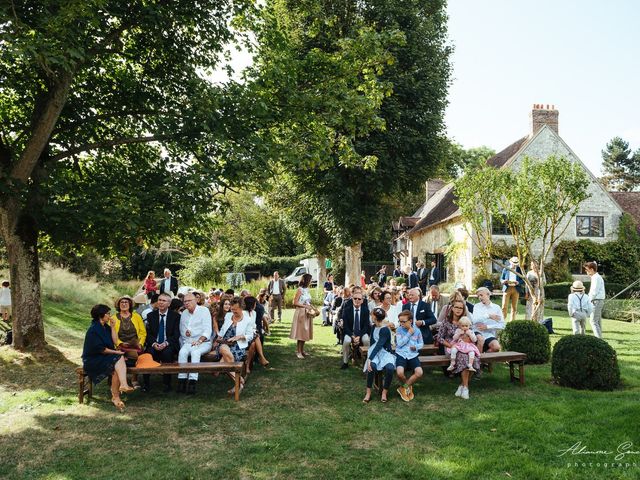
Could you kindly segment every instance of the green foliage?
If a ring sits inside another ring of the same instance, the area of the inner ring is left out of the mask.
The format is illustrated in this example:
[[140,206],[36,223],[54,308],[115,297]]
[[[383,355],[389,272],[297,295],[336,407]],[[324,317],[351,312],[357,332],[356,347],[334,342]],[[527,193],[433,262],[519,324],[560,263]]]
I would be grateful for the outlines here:
[[620,380],[620,373],[615,350],[605,341],[592,336],[582,335],[575,335],[562,337],[554,346],[552,361],[552,376],[559,385],[577,389],[600,390],[612,390],[618,387]]
[[[572,284],[572,281],[566,281],[568,282],[552,283],[545,285],[545,291],[546,297],[556,299],[566,299],[570,292],[570,288]],[[611,282],[610,282],[605,279],[605,290],[608,297],[613,296],[627,287],[629,285]],[[637,285],[636,288],[631,289],[624,293],[620,298],[630,298],[640,289]],[[585,291],[588,292],[590,287],[590,281],[584,281]]]
[[548,362],[551,352],[551,346],[548,332],[545,327],[537,322],[526,320],[508,322],[505,328],[500,335],[500,340],[503,346],[504,350],[514,351],[527,354],[526,362],[533,364],[540,364]]
[[618,191],[630,191],[640,187],[640,148],[632,154],[628,142],[619,137],[615,137],[608,142],[605,148],[602,152],[603,165],[602,169],[604,174],[602,180],[607,189]]
[[470,167],[476,168],[486,164],[488,159],[495,155],[496,151],[486,146],[475,147],[468,149],[464,149],[461,145],[455,142],[449,142],[448,146],[438,173],[436,177],[448,180],[453,180],[461,176],[466,169]]

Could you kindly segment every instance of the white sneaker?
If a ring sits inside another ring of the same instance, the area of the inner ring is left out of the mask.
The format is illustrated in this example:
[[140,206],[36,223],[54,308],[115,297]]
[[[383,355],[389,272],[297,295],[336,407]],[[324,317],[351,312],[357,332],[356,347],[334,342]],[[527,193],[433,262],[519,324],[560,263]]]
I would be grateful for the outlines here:
[[455,393],[456,398],[457,397],[460,397],[462,395],[464,387],[461,385],[460,385]]
[[471,364],[470,366],[468,366],[467,370],[472,372],[476,372],[476,368],[475,370]]
[[465,399],[469,399],[469,390],[467,387],[463,387],[461,395],[461,398]]
[[451,364],[447,369],[447,371],[453,371],[455,368],[455,364]]

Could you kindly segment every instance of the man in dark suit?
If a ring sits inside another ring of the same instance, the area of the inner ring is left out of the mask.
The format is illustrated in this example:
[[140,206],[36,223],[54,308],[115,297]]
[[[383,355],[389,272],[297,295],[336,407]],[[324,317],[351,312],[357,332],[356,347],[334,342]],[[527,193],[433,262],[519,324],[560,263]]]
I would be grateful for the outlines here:
[[342,306],[341,313],[343,322],[344,334],[342,349],[343,358],[342,369],[348,368],[348,364],[351,353],[351,344],[353,343],[354,347],[365,346],[369,346],[370,342],[370,332],[371,326],[368,305],[364,300],[364,295],[361,287],[354,287],[351,299],[346,301]]
[[440,283],[440,275],[439,270],[436,265],[436,261],[432,259],[431,264],[431,271],[430,269],[428,281],[429,286],[434,285],[436,285]]
[[177,278],[173,277],[171,272],[168,268],[164,268],[164,277],[159,286],[159,293],[169,293],[169,290],[175,297],[178,292],[178,282]]
[[[168,309],[172,299],[168,293],[161,293],[158,298],[158,309],[151,312],[147,315],[147,335],[145,345],[146,353],[150,353],[156,361],[163,363],[170,363],[174,361],[180,348],[179,344],[180,332],[180,315]],[[163,375],[164,391],[166,392],[171,391],[171,375]],[[143,377],[143,391],[148,392],[150,389],[150,375],[146,374]]]
[[378,278],[378,284],[382,289],[385,285],[387,280],[386,265],[383,265],[379,271],[377,272]]
[[424,345],[433,344],[434,340],[429,326],[436,324],[437,320],[428,304],[421,300],[421,292],[419,288],[413,288],[408,291],[408,302],[401,309],[411,311],[414,319],[414,323],[420,330],[422,334]]
[[418,279],[418,275],[414,272],[410,266],[406,266],[405,268],[405,272],[407,276],[407,284],[409,289],[417,288],[419,286]]
[[422,296],[426,295],[427,290],[427,286],[428,272],[426,268],[424,263],[420,261],[417,264],[417,270],[418,284],[422,292]]

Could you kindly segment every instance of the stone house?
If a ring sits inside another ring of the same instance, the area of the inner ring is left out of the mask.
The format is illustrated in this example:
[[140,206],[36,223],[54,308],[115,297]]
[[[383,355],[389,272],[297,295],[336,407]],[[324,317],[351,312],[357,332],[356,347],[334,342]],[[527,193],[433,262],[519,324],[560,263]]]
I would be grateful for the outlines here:
[[[403,268],[407,265],[415,266],[418,259],[427,262],[435,259],[445,282],[459,282],[471,287],[478,268],[472,262],[478,251],[469,235],[470,227],[463,222],[460,211],[455,202],[456,198],[452,184],[436,180],[426,182],[426,201],[411,217],[403,217],[393,224],[394,239],[392,249],[396,263]],[[583,167],[590,181],[588,188],[589,198],[580,205],[578,213],[572,220],[562,238],[568,240],[588,239],[597,242],[607,242],[615,239],[623,208],[603,187],[559,135],[558,130],[559,111],[553,107],[535,104],[530,114],[531,124],[530,133],[511,144],[486,162],[497,168],[517,168],[525,156],[535,159],[544,159],[551,155],[562,156]],[[486,219],[492,223],[492,234],[494,242],[509,245],[513,242],[504,224],[497,219]]]

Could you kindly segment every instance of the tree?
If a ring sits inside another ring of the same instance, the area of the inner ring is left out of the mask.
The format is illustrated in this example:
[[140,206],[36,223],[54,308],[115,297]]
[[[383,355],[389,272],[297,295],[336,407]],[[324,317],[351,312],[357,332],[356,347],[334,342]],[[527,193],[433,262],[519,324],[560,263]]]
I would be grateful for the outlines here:
[[[361,70],[366,79],[372,67],[377,74],[375,96],[378,120],[367,129],[357,128],[346,122],[338,123],[329,137],[341,140],[330,145],[321,155],[333,168],[314,165],[291,169],[282,173],[297,197],[306,198],[307,209],[298,211],[298,215],[321,226],[333,243],[346,249],[346,283],[357,281],[360,272],[361,244],[365,239],[378,236],[383,229],[388,227],[388,219],[382,213],[389,200],[403,197],[406,189],[421,188],[440,160],[439,153],[443,144],[443,115],[450,69],[448,58],[450,50],[446,45],[446,19],[443,2],[411,2],[371,0],[366,2],[344,0],[340,2],[304,2],[301,8],[290,3],[280,17],[290,19],[277,24],[286,39],[300,33],[300,25],[309,25],[304,14],[310,12],[309,3],[325,13],[318,18],[327,18],[323,25],[311,30],[312,39],[286,46],[291,57],[308,59],[337,50],[331,39],[359,39],[364,31],[373,38],[386,40],[385,49],[379,53],[378,62]],[[295,81],[295,90],[304,88],[304,74]],[[297,136],[296,143],[304,146],[304,137]],[[343,145],[348,146],[349,155],[344,159]],[[367,52],[375,53],[371,46]]]
[[475,166],[484,164],[490,158],[494,156],[496,152],[492,149],[486,146],[474,147],[467,150],[458,143],[451,141],[449,143],[437,176],[445,180],[453,180],[461,176],[469,166]]
[[618,191],[631,191],[640,187],[640,148],[632,154],[628,142],[619,137],[614,137],[606,146],[602,151],[603,165],[603,171],[604,175],[602,180],[607,189]]
[[[226,44],[234,38],[229,26],[232,18],[247,9],[249,1],[202,1],[196,9],[191,1],[179,0],[170,2],[64,1],[49,0],[34,2],[15,0],[0,7],[0,168],[2,183],[0,201],[0,229],[10,263],[14,311],[14,345],[18,348],[38,348],[44,344],[38,261],[38,242],[41,230],[47,229],[51,237],[110,244],[114,249],[147,241],[151,235],[161,235],[163,226],[172,229],[184,219],[193,219],[204,199],[208,202],[217,182],[209,178],[206,186],[191,174],[185,182],[183,173],[216,166],[234,127],[234,114],[224,123],[227,87],[215,87],[202,76],[219,65]],[[149,213],[156,201],[165,202],[166,222]],[[183,192],[194,198],[193,205],[176,202]],[[135,182],[148,176],[154,181],[137,190]],[[228,171],[223,171],[219,181],[233,181]],[[164,198],[154,186],[171,188]],[[212,155],[213,147],[200,148],[203,141],[215,146],[218,156]],[[141,189],[149,195],[141,199],[134,195]],[[121,237],[110,227],[117,221]]]
[[520,275],[526,283],[533,301],[532,318],[537,319],[544,309],[544,267],[549,254],[571,223],[577,212],[580,203],[589,197],[587,191],[588,179],[582,167],[562,157],[550,156],[542,161],[525,157],[517,169],[497,169],[488,165],[469,170],[454,183],[456,196],[467,230],[479,252],[481,262],[491,261],[495,257],[496,247],[493,241],[491,222],[498,215],[502,215],[510,232],[517,250],[518,257],[523,265],[534,259],[539,266],[540,294],[536,293],[526,275]]

